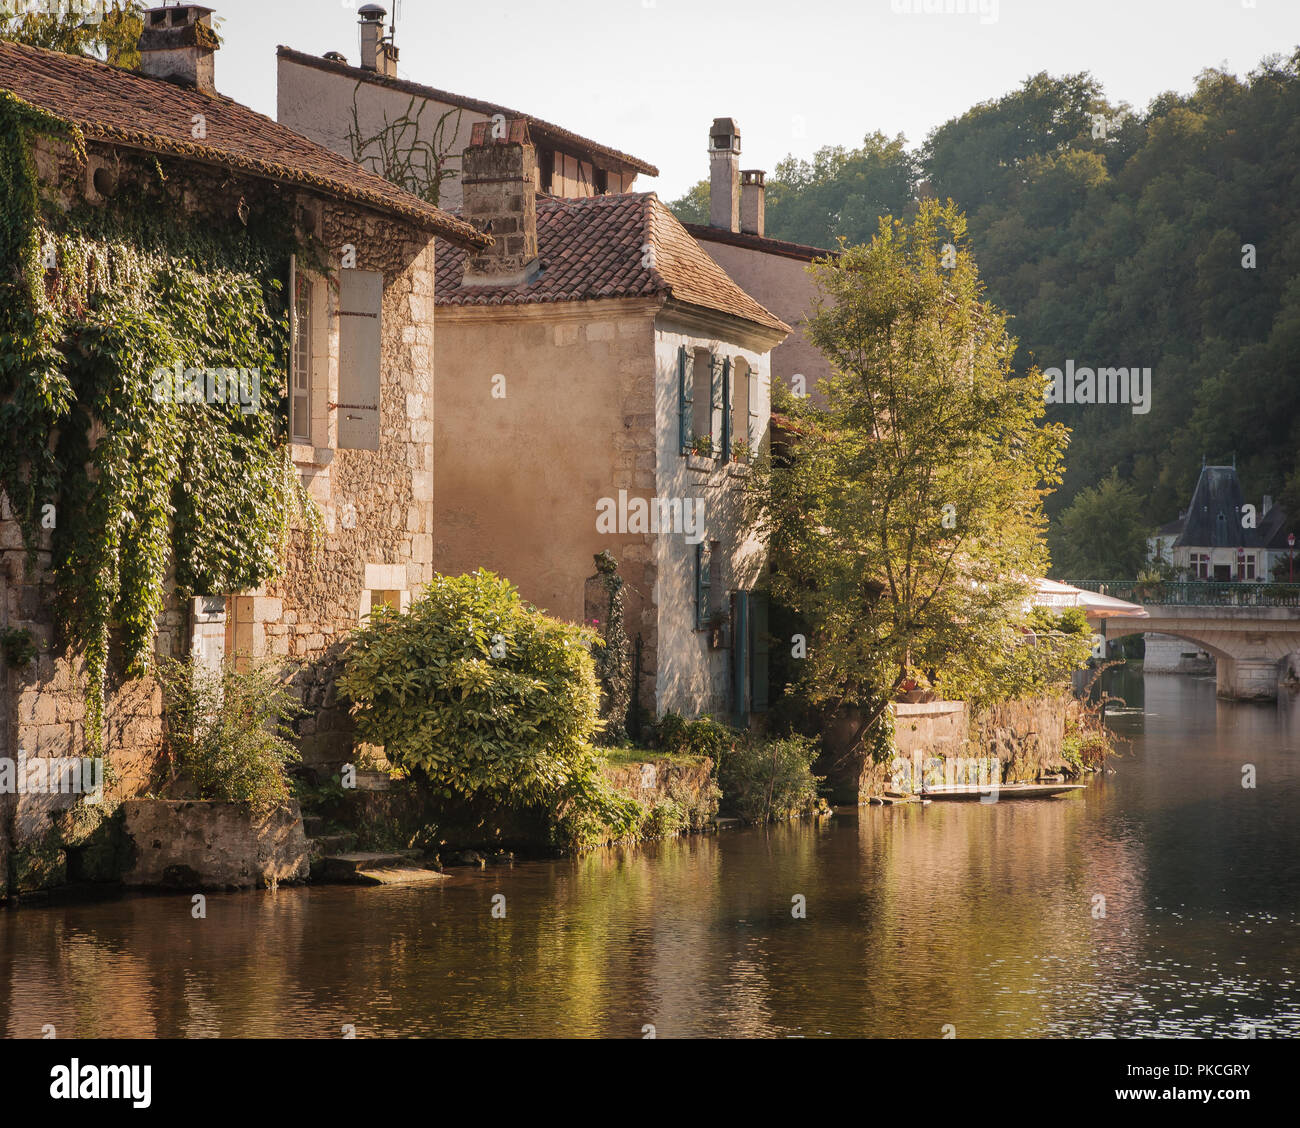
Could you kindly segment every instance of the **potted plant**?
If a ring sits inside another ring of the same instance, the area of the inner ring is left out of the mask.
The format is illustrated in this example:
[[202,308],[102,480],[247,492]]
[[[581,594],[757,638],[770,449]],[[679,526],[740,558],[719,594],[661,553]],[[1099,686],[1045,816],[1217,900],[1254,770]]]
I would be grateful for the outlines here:
[[750,455],[749,443],[744,439],[736,439],[731,446],[731,456],[733,461],[739,463],[747,461]]
[[713,445],[711,435],[695,435],[692,441],[691,448],[692,453],[698,455],[706,457],[711,456],[713,451]]

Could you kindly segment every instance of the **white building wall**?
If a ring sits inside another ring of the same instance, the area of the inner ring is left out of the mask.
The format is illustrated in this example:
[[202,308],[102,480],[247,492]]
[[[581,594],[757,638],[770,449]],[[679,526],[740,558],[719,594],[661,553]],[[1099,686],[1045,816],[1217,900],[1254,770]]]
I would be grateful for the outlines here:
[[[720,584],[712,590],[713,607],[729,611],[729,597],[734,591],[753,591],[764,577],[767,549],[754,530],[746,498],[747,473],[744,467],[680,453],[678,359],[680,347],[709,349],[721,357],[743,358],[756,374],[754,386],[757,437],[766,448],[770,427],[771,387],[770,354],[743,349],[722,339],[702,336],[662,315],[656,326],[656,495],[662,499],[704,499],[703,540],[718,542],[721,565]],[[676,533],[659,535],[655,548],[658,568],[655,599],[658,610],[658,659],[656,697],[658,715],[670,710],[690,716],[706,713],[727,721],[731,707],[732,662],[730,649],[710,650],[708,630],[696,630],[695,585],[695,545]]]

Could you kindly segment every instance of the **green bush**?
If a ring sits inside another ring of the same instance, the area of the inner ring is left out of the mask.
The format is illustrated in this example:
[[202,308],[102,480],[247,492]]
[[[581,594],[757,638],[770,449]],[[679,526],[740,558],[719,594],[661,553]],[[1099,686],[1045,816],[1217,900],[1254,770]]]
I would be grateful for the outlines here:
[[676,712],[668,711],[653,727],[652,739],[656,747],[669,754],[710,757],[716,765],[724,753],[743,737],[739,732],[714,720],[706,715],[689,721]]
[[445,798],[482,799],[524,808],[542,805],[549,812],[557,845],[582,846],[606,836],[621,837],[635,828],[641,816],[640,805],[614,793],[601,775],[592,742],[599,728],[599,688],[589,648],[594,641],[590,631],[554,619],[522,601],[513,585],[488,571],[453,577],[437,575],[406,613],[381,609],[351,638],[338,688],[351,700],[359,739],[382,746],[389,761],[400,768],[419,769]]
[[719,765],[719,780],[724,808],[751,823],[778,821],[813,811],[818,805],[818,785],[823,781],[810,770],[818,755],[818,745],[811,737],[790,736],[770,740],[744,739],[739,741],[724,754]]
[[290,798],[288,769],[301,759],[292,741],[291,719],[304,713],[298,701],[271,666],[252,664],[242,671],[228,658],[218,670],[194,664],[192,660],[160,659],[158,673],[163,689],[167,746],[183,771],[191,776],[200,798],[250,803],[259,808],[275,806]]

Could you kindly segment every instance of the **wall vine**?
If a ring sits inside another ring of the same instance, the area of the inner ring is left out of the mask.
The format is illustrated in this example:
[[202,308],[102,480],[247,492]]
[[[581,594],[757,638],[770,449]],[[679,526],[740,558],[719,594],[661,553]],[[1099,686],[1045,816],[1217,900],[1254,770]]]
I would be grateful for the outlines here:
[[[291,254],[299,254],[308,269],[323,269],[321,249],[299,240],[292,203],[274,186],[240,199],[228,219],[208,220],[184,211],[168,184],[180,167],[153,160],[103,205],[76,204],[68,213],[40,200],[33,163],[35,136],[59,137],[85,161],[85,145],[75,128],[0,92],[0,331],[0,427],[12,438],[0,452],[0,487],[8,493],[32,553],[46,505],[55,506],[52,557],[59,626],[87,663],[88,738],[101,746],[111,634],[119,644],[129,677],[149,669],[156,621],[170,586],[181,597],[256,589],[278,573],[292,528],[316,540],[322,521],[289,461],[284,404],[289,317],[285,291]],[[259,410],[246,413],[238,403],[188,404],[155,397],[152,373],[178,364],[183,368],[256,369],[261,373]]]

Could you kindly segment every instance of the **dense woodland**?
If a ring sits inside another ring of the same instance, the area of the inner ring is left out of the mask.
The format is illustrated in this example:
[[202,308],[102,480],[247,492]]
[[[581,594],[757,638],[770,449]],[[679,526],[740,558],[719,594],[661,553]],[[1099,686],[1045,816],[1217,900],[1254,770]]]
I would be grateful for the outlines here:
[[[1300,55],[1267,57],[1245,78],[1207,68],[1188,94],[1165,93],[1143,110],[1110,102],[1091,75],[1034,75],[1016,90],[937,127],[918,150],[874,132],[858,148],[825,147],[810,162],[787,157],[768,178],[767,231],[772,236],[823,246],[870,241],[881,215],[909,216],[926,195],[953,199],[969,216],[969,241],[991,300],[1009,312],[1020,345],[1017,368],[1076,365],[1152,368],[1151,411],[1136,415],[1125,405],[1057,405],[1049,413],[1073,429],[1064,485],[1048,502],[1056,573],[1083,578],[1080,569],[1131,573],[1144,531],[1174,519],[1188,503],[1202,459],[1237,462],[1248,500],[1268,492],[1300,516]],[[673,206],[682,217],[706,222],[707,184],[700,184]],[[1067,522],[1059,518],[1084,493]],[[1117,519],[1123,535],[1103,526]]]

